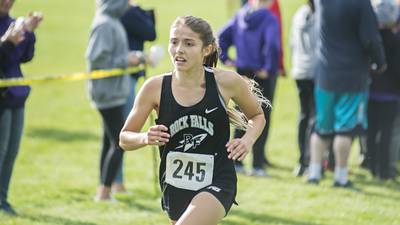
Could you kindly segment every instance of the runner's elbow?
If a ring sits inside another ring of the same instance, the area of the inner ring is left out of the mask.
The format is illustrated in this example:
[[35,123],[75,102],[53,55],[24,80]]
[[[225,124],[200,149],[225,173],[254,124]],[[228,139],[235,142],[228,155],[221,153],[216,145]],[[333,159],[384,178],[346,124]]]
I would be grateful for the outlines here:
[[126,140],[126,135],[123,130],[120,134],[119,139],[119,146],[125,151],[131,150],[129,148],[129,146]]

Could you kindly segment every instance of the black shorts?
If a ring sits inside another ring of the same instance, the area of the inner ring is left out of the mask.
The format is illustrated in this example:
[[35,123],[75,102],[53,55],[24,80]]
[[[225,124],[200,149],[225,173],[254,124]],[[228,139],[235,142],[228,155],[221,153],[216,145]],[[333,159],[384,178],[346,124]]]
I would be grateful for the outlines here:
[[163,194],[162,202],[162,206],[163,210],[167,212],[170,219],[176,221],[180,218],[187,208],[192,200],[198,193],[203,192],[207,192],[211,194],[217,198],[221,203],[225,209],[225,215],[227,215],[233,203],[237,204],[235,200],[236,194],[236,185],[216,184],[212,184],[208,186],[197,191],[193,191],[177,188],[173,186],[168,185]]

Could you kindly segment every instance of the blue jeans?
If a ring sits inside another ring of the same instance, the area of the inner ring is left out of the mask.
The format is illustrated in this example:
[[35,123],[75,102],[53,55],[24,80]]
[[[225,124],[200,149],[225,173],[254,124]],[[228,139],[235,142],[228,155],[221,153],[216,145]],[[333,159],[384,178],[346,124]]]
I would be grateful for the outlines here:
[[[130,76],[130,91],[129,96],[125,105],[124,112],[125,117],[127,117],[129,114],[133,106],[135,98],[136,90],[137,78]],[[122,184],[123,182],[123,160],[122,158],[121,165],[118,170],[117,174],[114,180],[114,183]]]
[[8,194],[8,190],[13,168],[15,160],[19,150],[19,147],[23,129],[24,117],[24,108],[10,109],[4,109],[0,115],[0,197],[1,205],[5,205],[8,204],[7,199]]

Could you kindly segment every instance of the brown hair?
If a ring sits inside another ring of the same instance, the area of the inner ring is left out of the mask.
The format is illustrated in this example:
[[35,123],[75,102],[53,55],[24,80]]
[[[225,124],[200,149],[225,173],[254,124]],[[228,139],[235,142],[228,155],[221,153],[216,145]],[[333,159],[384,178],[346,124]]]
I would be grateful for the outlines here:
[[[207,46],[212,45],[212,52],[203,59],[203,64],[208,67],[216,67],[218,60],[220,50],[218,46],[216,38],[214,37],[212,29],[208,22],[201,18],[196,17],[192,16],[180,16],[173,22],[172,27],[176,26],[181,23],[187,26],[194,32],[198,34],[203,43],[203,47]],[[246,130],[251,124],[248,123],[248,120],[244,114],[240,111],[236,109],[231,107],[227,107],[227,113],[229,117],[230,123],[240,129]],[[262,94],[260,89],[258,85],[255,81],[251,79],[245,78],[248,84],[249,89],[257,99],[258,102],[261,107],[271,107],[269,100],[265,98]]]

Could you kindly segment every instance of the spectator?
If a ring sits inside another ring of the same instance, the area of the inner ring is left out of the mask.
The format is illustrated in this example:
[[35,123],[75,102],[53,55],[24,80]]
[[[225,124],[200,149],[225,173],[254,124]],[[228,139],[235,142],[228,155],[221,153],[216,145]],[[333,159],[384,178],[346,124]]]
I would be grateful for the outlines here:
[[[16,29],[15,27],[15,23],[11,23],[9,27],[5,33],[0,39],[0,62],[2,61],[6,61],[7,59],[12,53],[15,49],[18,44],[24,40],[24,33],[23,29]],[[7,87],[3,87],[1,88],[0,89],[0,104],[3,104],[1,103],[5,97],[7,91]],[[0,69],[0,79],[4,79],[5,78],[5,74]],[[1,106],[0,111],[0,118],[4,109]]]
[[[144,46],[144,41],[153,41],[156,39],[155,20],[154,11],[152,10],[147,11],[142,9],[141,7],[135,4],[135,1],[131,0],[130,5],[128,9],[120,19],[127,34],[129,49],[135,51],[139,52],[143,52]],[[129,113],[134,103],[135,96],[136,90],[136,86],[138,78],[144,76],[145,72],[144,70],[135,73],[130,75],[130,90],[127,102],[124,111],[126,118]],[[121,165],[118,170],[116,177],[112,185],[112,192],[117,193],[126,193],[126,189],[123,183],[123,161],[121,161]]]
[[[272,0],[267,4],[267,8],[277,19],[279,27],[279,40],[281,44],[279,50],[279,63],[278,67],[277,74],[282,76],[283,77],[287,76],[286,75],[286,71],[284,65],[284,60],[283,41],[282,24],[282,20],[280,8],[278,0]],[[270,89],[271,95],[269,99],[272,102],[274,98],[277,82],[278,76],[273,76],[270,80]],[[272,167],[273,165],[268,158],[266,153],[265,161],[265,165],[268,166]],[[252,0],[248,0],[248,4],[252,5],[256,1]],[[271,113],[270,116],[271,118]]]
[[[23,130],[24,116],[24,106],[30,91],[30,86],[14,86],[6,89],[0,102],[0,138],[0,210],[11,215],[16,215],[15,211],[7,199],[9,186],[14,164],[19,150],[19,146]],[[32,60],[34,54],[35,36],[33,32],[38,26],[42,20],[42,15],[36,12],[32,12],[24,19],[21,18],[17,27],[16,27],[14,18],[10,17],[9,13],[14,4],[14,0],[0,0],[0,36],[2,36],[1,45],[1,51],[0,70],[3,74],[5,78],[22,77],[23,75],[19,64]]]
[[[236,67],[238,73],[254,80],[261,86],[262,93],[267,99],[271,99],[273,92],[271,83],[276,75],[278,70],[280,41],[279,40],[279,29],[277,19],[269,11],[265,9],[269,3],[269,0],[259,0],[250,5],[248,4],[242,7],[237,13],[222,29],[219,34],[219,43],[222,51],[220,57],[221,61],[226,65]],[[266,120],[266,125],[261,135],[253,147],[253,167],[252,174],[256,176],[265,176],[267,175],[264,169],[267,161],[264,154],[264,150],[268,135],[270,120],[270,110],[264,108],[264,113]],[[228,55],[228,49],[232,46],[236,47],[236,60],[232,60]],[[237,162],[236,165],[237,172],[244,172],[244,168],[241,162]],[[239,137],[243,135],[243,131],[235,130],[235,137]]]
[[348,179],[348,160],[353,137],[367,128],[366,110],[368,91],[368,80],[370,64],[370,59],[375,63],[377,72],[383,72],[386,66],[383,48],[375,15],[369,0],[356,1],[340,0],[315,0],[317,32],[318,36],[316,72],[316,89],[315,93],[316,105],[316,126],[311,138],[311,157],[309,179],[309,183],[318,183],[321,177],[321,164],[324,150],[328,149],[329,144],[332,139],[335,158],[334,187],[351,187],[352,183]]
[[398,17],[398,9],[394,0],[371,0],[372,4],[377,17],[383,42],[388,67],[384,74],[377,76],[372,76],[372,82],[370,86],[370,92],[368,106],[368,118],[367,153],[369,165],[373,176],[383,180],[392,179],[396,178],[396,170],[397,158],[392,161],[391,156],[397,157],[395,152],[391,152],[391,146],[393,135],[393,127],[397,112],[397,106],[400,99],[400,38],[395,35],[393,31]]
[[293,18],[290,38],[290,46],[292,57],[292,75],[296,82],[300,104],[300,110],[298,126],[298,146],[300,151],[299,164],[294,171],[296,176],[302,176],[308,165],[309,141],[314,119],[314,72],[316,57],[314,44],[316,43],[315,22],[314,14],[315,10],[313,0],[309,0],[308,3],[300,7],[296,12]]
[[[114,180],[122,160],[123,152],[118,146],[119,140],[119,133],[123,125],[125,118],[124,109],[129,93],[130,88],[129,75],[125,75],[93,80],[88,81],[88,87],[91,100],[94,106],[99,112],[102,118],[103,126],[103,143],[101,151],[100,168],[100,184],[95,199],[96,201],[105,200],[112,200],[111,195],[111,185]],[[97,70],[101,69],[105,70],[138,65],[141,60],[135,52],[129,52],[127,36],[120,20],[128,7],[128,0],[97,0],[97,9],[93,22],[86,54],[89,71]]]

